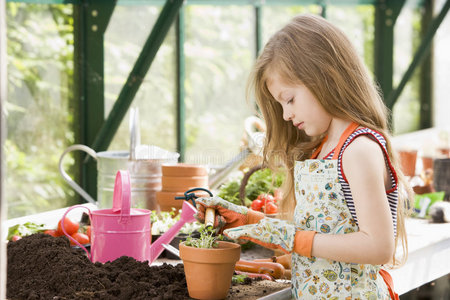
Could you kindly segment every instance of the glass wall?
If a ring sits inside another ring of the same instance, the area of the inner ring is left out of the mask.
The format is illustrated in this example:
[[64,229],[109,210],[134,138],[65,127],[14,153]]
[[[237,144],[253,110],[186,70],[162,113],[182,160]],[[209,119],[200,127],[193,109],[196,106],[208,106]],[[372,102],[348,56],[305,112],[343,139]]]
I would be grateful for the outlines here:
[[5,105],[6,111],[7,137],[5,143],[6,168],[5,195],[8,205],[8,217],[14,217],[66,206],[74,201],[74,193],[64,182],[57,169],[59,156],[66,147],[74,142],[74,111],[72,90],[73,84],[73,34],[72,5],[42,5],[18,3],[7,3],[7,46],[8,68],[8,101]]
[[[394,33],[394,64],[393,85],[394,89],[398,85],[409,66],[420,42],[420,33],[421,29],[420,18],[420,12],[418,7],[410,1],[407,1],[401,12],[397,20]],[[408,82],[393,108],[393,120],[394,134],[399,134],[414,131],[420,128],[420,123],[419,75],[421,69],[417,68],[409,82]]]
[[[8,70],[7,137],[5,145],[7,175],[5,184],[9,218],[67,206],[80,200],[64,181],[58,171],[58,159],[66,147],[77,142],[80,114],[74,96],[73,60],[74,52],[73,4],[57,5],[8,2],[7,8]],[[245,118],[254,113],[254,104],[245,100],[245,90],[249,72],[256,55],[256,31],[255,8],[250,5],[221,5],[185,5],[184,10],[185,108],[186,162],[223,166],[241,151]],[[147,74],[131,106],[138,107],[140,112],[141,143],[153,145],[176,152],[176,124],[177,120],[176,91],[176,25],[172,25]],[[161,10],[160,3],[142,1],[124,5],[122,0],[115,8],[104,37],[104,60],[105,107],[103,119],[108,116]],[[374,9],[373,5],[337,6],[329,5],[326,9],[326,17],[342,29],[351,39],[368,66],[373,71]],[[394,87],[398,84],[410,62],[419,40],[420,10],[408,1],[397,21],[395,36],[395,70]],[[297,14],[306,12],[320,14],[323,7],[316,5],[267,5],[262,7],[262,44],[266,43],[269,37]],[[419,98],[417,75],[414,79],[408,84],[394,108],[394,123],[395,133],[418,129]],[[448,33],[443,24],[438,32],[436,44],[436,91],[435,124],[448,123],[448,117],[444,116],[446,99],[446,50],[440,46],[447,43]],[[128,150],[130,141],[128,113],[110,145],[109,150]],[[77,179],[79,167],[71,156],[66,159],[66,170]]]
[[[139,108],[140,122],[141,143],[155,145],[168,150],[176,151],[176,132],[175,124],[176,118],[175,95],[175,31],[173,25],[157,54],[131,106]],[[107,117],[138,57],[146,40],[150,33],[159,15],[161,6],[117,6],[108,25],[105,38],[105,118]],[[117,132],[108,150],[129,150],[130,144],[129,119],[127,114]]]
[[[446,129],[450,134],[450,120],[449,116],[450,108],[449,89],[450,67],[450,15],[447,14],[436,34],[434,42],[434,62],[433,66],[434,72],[434,85],[433,89],[434,93],[434,107],[433,105],[434,125],[437,127]],[[436,13],[440,12],[445,1],[441,0],[437,0],[435,5]],[[450,137],[447,137],[448,146],[450,146]]]
[[245,87],[251,64],[254,60],[256,51],[254,8],[250,6],[193,6],[187,7],[186,20],[186,42],[185,46],[186,66],[186,141],[187,145],[186,158],[187,162],[217,165],[223,165],[239,153],[242,136],[244,132],[244,119],[252,114],[252,106],[245,101]]

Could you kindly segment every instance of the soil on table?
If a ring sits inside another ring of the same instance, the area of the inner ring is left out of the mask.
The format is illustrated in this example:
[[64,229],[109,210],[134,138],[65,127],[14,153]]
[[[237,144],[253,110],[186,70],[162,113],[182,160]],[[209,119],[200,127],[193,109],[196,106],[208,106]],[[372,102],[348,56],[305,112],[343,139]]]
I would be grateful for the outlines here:
[[241,285],[233,285],[230,289],[227,299],[232,300],[236,299],[255,300],[260,298],[290,287],[291,285],[290,281],[285,280],[283,281],[256,280],[251,280],[253,281],[249,284]]
[[[108,263],[91,263],[82,249],[71,247],[67,237],[60,237],[56,238],[45,234],[34,234],[17,241],[8,243],[7,250],[8,261],[7,274],[7,299],[52,299],[56,300],[69,299],[138,299],[189,299],[183,266],[182,264],[174,265],[164,263],[159,266],[149,266],[147,262],[140,262],[132,258],[124,256]],[[235,285],[231,287],[228,299],[256,299],[290,286],[289,282],[259,281],[252,280],[248,285]]]
[[182,265],[173,266],[168,264],[150,267],[147,262],[140,262],[125,256],[104,264],[90,262],[82,250],[71,247],[67,238],[63,237],[56,238],[45,234],[35,234],[14,242],[8,242],[7,293],[7,299],[125,299],[189,299],[184,272]]

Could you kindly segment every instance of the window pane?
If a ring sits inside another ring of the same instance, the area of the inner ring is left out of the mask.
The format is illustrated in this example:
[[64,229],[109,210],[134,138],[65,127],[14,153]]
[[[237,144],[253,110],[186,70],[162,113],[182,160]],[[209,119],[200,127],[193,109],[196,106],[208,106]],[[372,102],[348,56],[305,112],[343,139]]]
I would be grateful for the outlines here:
[[73,50],[72,5],[38,5],[18,3],[7,3],[7,31],[8,79],[8,101],[6,105],[7,139],[5,143],[6,167],[5,197],[8,204],[8,218],[16,217],[66,206],[74,200],[74,193],[63,180],[58,171],[58,160],[64,149],[74,141],[73,124],[74,117],[73,88]]
[[373,71],[373,62],[374,22],[374,7],[371,5],[359,5],[357,6],[327,6],[327,19],[341,29],[346,34],[369,69]]
[[[434,41],[434,54],[435,54],[433,66],[434,70],[434,85],[435,101],[433,109],[433,113],[434,117],[433,121],[436,127],[447,129],[447,136],[442,138],[447,140],[447,145],[450,146],[450,121],[449,115],[450,109],[449,92],[450,64],[450,14],[447,14],[436,33]],[[440,12],[445,1],[441,0],[438,0],[435,6],[436,14]]]
[[303,6],[279,6],[276,5],[272,6],[263,6],[263,16],[262,20],[263,28],[263,46],[273,34],[280,29],[285,25],[295,16],[303,13],[320,14],[321,9],[320,6],[315,5]]
[[[139,108],[140,121],[141,143],[155,145],[174,152],[176,148],[175,127],[176,118],[175,103],[175,35],[174,26],[172,26],[157,54],[148,72],[135,97],[131,106]],[[108,115],[137,59],[159,15],[161,6],[117,6],[109,23],[105,36],[105,117]],[[130,141],[128,112],[118,130],[108,150],[129,150]]]
[[186,23],[186,42],[185,46],[186,64],[186,129],[187,141],[186,162],[201,163],[216,165],[222,165],[226,163],[239,153],[241,140],[244,132],[244,121],[246,117],[251,115],[253,109],[252,104],[248,104],[245,98],[245,88],[250,68],[255,58],[254,15],[254,9],[250,6],[187,6]]
[[[394,61],[393,90],[397,87],[409,66],[420,42],[420,15],[415,7],[408,3],[403,8],[396,22],[394,34]],[[406,85],[394,106],[393,113],[394,134],[398,134],[417,130],[419,129],[420,113],[419,88],[419,74],[420,68],[416,68],[414,74]]]

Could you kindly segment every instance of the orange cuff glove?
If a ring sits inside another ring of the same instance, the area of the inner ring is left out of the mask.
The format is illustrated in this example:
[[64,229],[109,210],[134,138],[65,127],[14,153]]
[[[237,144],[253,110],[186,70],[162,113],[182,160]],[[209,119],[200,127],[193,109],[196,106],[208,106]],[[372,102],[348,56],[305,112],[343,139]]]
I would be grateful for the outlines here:
[[290,253],[295,252],[303,256],[311,257],[312,248],[314,237],[316,233],[315,231],[309,231],[297,230],[293,224],[286,221],[273,218],[264,218],[255,224],[249,224],[233,228],[227,229],[222,233],[233,240],[250,240],[267,248],[280,250],[287,254]]
[[297,231],[295,235],[293,251],[302,256],[306,257],[311,258],[312,247],[314,238],[316,233],[315,231]]

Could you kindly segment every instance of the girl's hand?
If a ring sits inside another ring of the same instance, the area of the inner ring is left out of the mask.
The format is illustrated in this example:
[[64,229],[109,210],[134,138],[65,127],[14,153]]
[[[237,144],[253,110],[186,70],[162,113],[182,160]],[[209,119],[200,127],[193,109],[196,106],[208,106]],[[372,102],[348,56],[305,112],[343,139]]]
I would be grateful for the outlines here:
[[263,213],[256,212],[244,206],[236,205],[219,197],[203,197],[195,200],[197,205],[197,209],[198,211],[195,217],[199,222],[204,223],[205,214],[206,208],[214,208],[216,211],[216,215],[214,225],[214,227],[219,229],[220,232],[225,229],[243,225],[256,222],[265,217]]
[[307,231],[297,230],[293,224],[286,221],[272,218],[264,218],[256,224],[251,224],[225,230],[223,234],[234,240],[250,240],[267,248],[272,249],[279,249],[286,253],[296,252],[297,253],[304,256],[311,257],[312,244],[316,231]]

